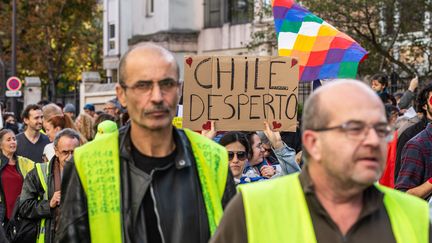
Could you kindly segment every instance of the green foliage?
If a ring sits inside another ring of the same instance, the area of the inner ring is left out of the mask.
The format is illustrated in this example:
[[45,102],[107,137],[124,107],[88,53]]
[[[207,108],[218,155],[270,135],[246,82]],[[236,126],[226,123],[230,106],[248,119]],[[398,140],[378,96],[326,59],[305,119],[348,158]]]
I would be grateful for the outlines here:
[[[81,72],[91,70],[102,71],[102,7],[98,5],[97,0],[54,0],[48,1],[28,0],[26,1],[17,1],[17,70],[20,77],[32,75],[41,77],[44,89],[50,89],[53,99],[55,99],[57,88],[73,86],[79,81]],[[11,33],[11,24],[10,20],[11,8],[0,8],[0,33]],[[8,35],[0,35],[0,58],[6,61],[10,60],[11,42]]]

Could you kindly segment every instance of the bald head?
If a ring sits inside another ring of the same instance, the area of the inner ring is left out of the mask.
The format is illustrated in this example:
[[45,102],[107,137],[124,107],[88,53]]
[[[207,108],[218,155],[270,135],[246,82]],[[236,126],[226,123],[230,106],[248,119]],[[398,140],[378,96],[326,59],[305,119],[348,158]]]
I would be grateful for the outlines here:
[[302,121],[302,130],[310,129],[311,130],[317,129],[325,127],[329,123],[333,116],[332,115],[339,112],[344,112],[344,110],[354,110],[365,105],[374,105],[384,113],[384,107],[378,95],[368,86],[361,81],[345,79],[337,79],[324,85],[310,95],[304,106]]
[[173,53],[162,47],[153,43],[142,43],[137,45],[130,48],[122,57],[119,64],[119,74],[120,80],[119,82],[122,86],[127,78],[126,66],[129,60],[134,58],[141,57],[149,58],[150,61],[154,58],[163,58],[166,62],[170,63],[177,74],[177,78],[179,78],[179,68],[175,59]]

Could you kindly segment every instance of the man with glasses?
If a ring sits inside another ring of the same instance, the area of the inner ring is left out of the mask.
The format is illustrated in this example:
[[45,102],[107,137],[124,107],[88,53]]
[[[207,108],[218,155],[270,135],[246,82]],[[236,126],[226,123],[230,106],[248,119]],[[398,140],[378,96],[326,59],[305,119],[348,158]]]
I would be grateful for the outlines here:
[[[37,237],[38,242],[54,242],[55,231],[57,227],[60,212],[61,192],[61,183],[63,175],[63,170],[66,162],[70,160],[74,151],[80,144],[80,137],[78,133],[71,129],[67,128],[58,133],[53,141],[55,154],[49,163],[44,163],[38,164],[36,168],[29,172],[23,183],[20,202],[20,215],[25,218],[31,219],[40,222]],[[36,242],[35,238],[32,242]]]
[[430,242],[429,235],[430,222],[427,203],[417,198],[376,184],[384,168],[387,142],[392,131],[387,123],[383,105],[378,96],[366,84],[353,80],[336,80],[315,91],[305,103],[302,121],[302,139],[306,164],[301,173],[282,177],[277,179],[240,187],[239,192],[227,208],[218,230],[211,242],[352,242]]
[[226,149],[214,142],[190,130],[179,130],[173,127],[172,120],[175,115],[181,91],[179,80],[179,68],[172,53],[157,45],[146,43],[131,48],[121,59],[119,68],[120,80],[116,88],[117,96],[122,106],[127,108],[131,122],[118,131],[101,135],[98,139],[86,144],[74,153],[75,163],[65,170],[65,181],[62,191],[62,211],[59,230],[57,234],[59,242],[206,242],[214,232],[222,215],[224,206],[235,193],[235,186],[229,171]]

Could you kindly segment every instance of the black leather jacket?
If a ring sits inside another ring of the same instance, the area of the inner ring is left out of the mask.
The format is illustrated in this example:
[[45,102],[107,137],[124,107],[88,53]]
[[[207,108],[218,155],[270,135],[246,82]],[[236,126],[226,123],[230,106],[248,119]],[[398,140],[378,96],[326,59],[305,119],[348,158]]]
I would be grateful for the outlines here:
[[22,217],[35,220],[40,220],[44,217],[46,219],[45,224],[45,243],[53,242],[54,231],[54,227],[53,227],[55,219],[54,214],[55,210],[50,207],[50,200],[54,193],[54,183],[53,162],[54,164],[57,158],[55,155],[50,162],[49,167],[49,172],[46,183],[48,188],[48,200],[38,199],[43,197],[45,192],[42,185],[37,172],[36,168],[30,171],[25,178],[23,186],[20,197],[20,213]]
[[[121,185],[122,193],[121,197],[122,219],[122,234],[123,242],[147,242],[144,212],[140,209],[145,193],[150,190],[158,219],[159,223],[158,227],[163,242],[208,242],[210,235],[207,216],[195,162],[190,143],[182,130],[173,129],[174,138],[178,152],[174,163],[170,164],[163,168],[152,171],[150,175],[145,173],[136,167],[131,155],[130,124],[121,129],[119,134],[120,154]],[[68,164],[63,171],[61,213],[58,230],[56,236],[56,242],[75,242],[79,243],[90,242],[90,236],[86,198],[78,175],[74,165]],[[222,200],[223,208],[235,194],[235,186],[231,173],[229,171],[224,195]]]

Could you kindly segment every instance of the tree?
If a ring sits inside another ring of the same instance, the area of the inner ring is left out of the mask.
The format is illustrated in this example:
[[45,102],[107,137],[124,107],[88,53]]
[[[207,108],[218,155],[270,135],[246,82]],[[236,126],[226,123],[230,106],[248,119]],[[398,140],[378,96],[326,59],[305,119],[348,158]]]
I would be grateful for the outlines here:
[[[58,87],[76,86],[72,82],[77,82],[82,71],[90,69],[101,70],[102,30],[101,18],[102,10],[96,0],[53,0],[49,1],[37,0],[19,0],[17,6],[18,11],[17,30],[18,41],[17,46],[17,70],[20,76],[27,76],[31,75],[40,76],[43,81],[44,88],[48,88],[48,93],[51,100],[56,100]],[[10,33],[10,24],[11,8],[0,8],[0,33]],[[0,47],[3,51],[0,57],[7,61],[10,60],[10,41],[6,35],[0,36]]]
[[[429,30],[430,24],[427,16],[430,15],[431,7],[430,1],[418,0],[354,0],[350,1],[342,0],[309,0],[301,3],[312,12],[342,31],[348,34],[362,46],[369,51],[369,57],[359,66],[359,75],[371,74],[381,71],[395,71],[405,78],[416,75],[420,77],[428,76],[432,76],[432,48],[430,41],[432,34]],[[276,37],[273,33],[275,28],[267,27],[253,33],[251,47],[259,45],[260,36]],[[272,8],[267,5],[266,8]],[[274,23],[270,22],[269,25]]]

